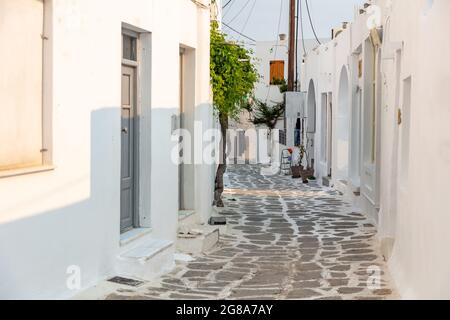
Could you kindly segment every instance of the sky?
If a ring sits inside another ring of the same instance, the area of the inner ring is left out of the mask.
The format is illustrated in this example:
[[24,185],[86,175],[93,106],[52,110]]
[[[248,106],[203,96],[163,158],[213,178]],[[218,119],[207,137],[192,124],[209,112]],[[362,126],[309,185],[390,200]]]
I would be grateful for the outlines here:
[[[288,33],[288,12],[290,0],[232,0],[224,10],[223,17],[223,22],[227,24],[234,29],[257,41],[274,41],[279,33]],[[314,27],[319,38],[330,38],[332,28],[339,25],[345,21],[349,22],[353,20],[354,10],[355,6],[364,3],[364,0],[308,0],[309,7],[313,22]],[[305,0],[301,0],[303,10],[304,30],[305,38],[310,39],[314,37],[309,21],[305,4]],[[224,25],[223,30],[233,38],[248,41]],[[281,10],[281,17],[280,30],[278,33],[278,25]],[[222,0],[224,6],[229,0]]]

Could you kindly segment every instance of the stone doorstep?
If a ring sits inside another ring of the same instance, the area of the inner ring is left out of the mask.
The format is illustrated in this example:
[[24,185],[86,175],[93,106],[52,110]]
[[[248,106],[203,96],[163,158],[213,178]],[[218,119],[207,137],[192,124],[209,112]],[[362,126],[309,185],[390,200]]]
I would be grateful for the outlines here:
[[195,211],[191,210],[182,210],[184,211],[179,211],[178,216],[178,224],[177,228],[178,232],[186,233],[188,230],[195,229],[198,224],[199,224],[200,220],[197,213]]
[[233,233],[233,229],[229,222],[229,221],[225,215],[221,215],[219,210],[216,209],[216,210],[211,217],[211,219],[217,218],[220,220],[225,219],[226,223],[227,224],[219,225],[210,225],[219,229],[219,233],[222,235],[227,234],[231,234]]
[[120,243],[121,247],[126,247],[131,245],[137,241],[145,237],[147,237],[151,234],[152,230],[153,229],[147,228],[135,228],[123,234],[121,234],[120,239]]
[[232,235],[233,233],[233,227],[228,223],[225,225],[219,225],[214,227],[217,227],[219,230],[219,234],[224,235]]
[[349,190],[348,183],[346,180],[339,180],[335,182],[334,188],[343,195],[344,195],[348,194]]
[[145,239],[118,256],[116,266],[116,273],[120,276],[150,281],[172,270],[175,265],[174,260],[175,247],[172,241],[156,239]]
[[329,177],[323,177],[322,180],[322,184],[327,187],[331,187],[331,178]]
[[190,237],[183,237],[179,236],[177,240],[176,246],[177,250],[183,253],[192,254],[198,254],[206,252],[212,248],[218,243],[219,239],[220,232],[217,226],[202,225],[198,225],[191,229],[194,230],[198,230],[203,233],[198,235],[193,235]]
[[188,220],[195,218],[196,212],[193,210],[179,210],[178,213],[178,219],[179,223],[184,222],[188,222]]
[[166,240],[158,240],[154,239],[142,244],[137,247],[126,252],[119,256],[121,259],[125,259],[138,260],[139,262],[144,263],[165,250],[173,246],[173,242]]

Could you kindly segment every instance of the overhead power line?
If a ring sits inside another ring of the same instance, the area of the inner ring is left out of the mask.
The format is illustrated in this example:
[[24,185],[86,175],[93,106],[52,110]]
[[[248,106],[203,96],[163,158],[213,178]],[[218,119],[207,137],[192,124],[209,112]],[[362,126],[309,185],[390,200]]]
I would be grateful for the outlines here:
[[224,26],[225,26],[236,33],[245,38],[254,42],[256,42],[256,40],[246,35],[230,26],[227,24],[228,23],[222,22]]
[[289,41],[288,62],[288,91],[294,91],[295,74],[295,70],[296,38],[296,6],[297,0],[290,0],[289,3],[289,38],[288,36]]
[[305,0],[307,11],[308,14],[311,27],[316,40],[319,44],[322,44],[319,39],[316,33],[312,19],[309,7],[308,0]]
[[[236,1],[234,0],[230,0],[230,2],[225,11],[224,9],[223,12],[224,10],[223,17],[224,18],[231,12],[233,7],[235,3],[236,5]],[[224,8],[225,10],[225,7]]]
[[303,17],[302,0],[300,0],[299,3],[300,17],[301,35],[302,43],[303,47],[303,51],[306,56],[307,54],[305,43],[304,30]]
[[235,20],[236,18],[240,16],[246,7],[247,7],[251,0],[248,0],[244,5],[232,19],[227,22],[229,24]]
[[224,4],[222,8],[224,9],[233,1],[235,0],[229,0],[225,5]]
[[[247,25],[251,17],[253,12],[256,5],[257,0],[254,0],[254,2],[250,10],[249,15],[248,15],[246,20],[242,28],[241,33],[242,34],[244,33]],[[239,38],[238,39],[239,41]]]
[[[276,42],[274,52],[274,60],[276,60],[278,51],[279,39],[280,34],[282,17],[283,9],[283,1],[285,0],[280,0],[280,5],[279,16],[277,26]],[[269,99],[271,90],[271,86],[269,84],[268,89],[268,90],[266,98],[265,103],[267,103]],[[269,79],[270,82],[273,79]]]

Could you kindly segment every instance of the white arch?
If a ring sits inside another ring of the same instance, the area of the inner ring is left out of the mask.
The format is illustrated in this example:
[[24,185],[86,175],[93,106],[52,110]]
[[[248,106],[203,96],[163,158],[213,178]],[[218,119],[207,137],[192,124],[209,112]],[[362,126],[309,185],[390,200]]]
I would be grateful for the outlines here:
[[314,81],[311,79],[309,83],[308,93],[307,100],[307,105],[306,116],[308,120],[307,121],[307,132],[310,133],[315,133],[316,131],[316,113],[317,115],[316,106],[316,93]]
[[349,158],[349,139],[350,125],[349,120],[350,104],[351,100],[350,95],[350,89],[348,72],[346,66],[343,66],[341,70],[340,75],[338,97],[338,107],[336,120],[337,124],[336,130],[337,132],[336,163],[337,169],[338,179],[342,179],[346,180],[348,178]]
[[316,91],[314,81],[311,79],[309,83],[306,110],[305,114],[307,118],[306,125],[306,145],[305,145],[308,156],[308,166],[315,169],[316,165],[316,152],[315,145],[316,123],[317,114]]

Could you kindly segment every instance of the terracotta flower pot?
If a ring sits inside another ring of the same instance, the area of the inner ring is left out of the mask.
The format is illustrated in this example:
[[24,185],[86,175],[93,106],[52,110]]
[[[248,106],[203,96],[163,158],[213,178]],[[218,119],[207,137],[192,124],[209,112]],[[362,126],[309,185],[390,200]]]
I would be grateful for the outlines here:
[[310,170],[302,168],[304,167],[302,165],[301,167],[300,174],[303,181],[303,183],[309,183],[309,182],[308,178],[312,175],[310,175]]
[[292,177],[295,179],[301,178],[302,177],[301,173],[302,167],[300,166],[292,166],[291,169],[292,173]]

